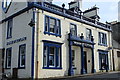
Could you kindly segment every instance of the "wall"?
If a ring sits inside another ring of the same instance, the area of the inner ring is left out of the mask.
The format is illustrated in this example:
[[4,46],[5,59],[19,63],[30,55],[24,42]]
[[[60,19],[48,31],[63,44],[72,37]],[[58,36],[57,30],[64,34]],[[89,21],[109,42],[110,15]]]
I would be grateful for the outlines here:
[[117,51],[120,51],[119,49],[115,49],[113,50],[114,54],[114,60],[115,70],[118,71],[119,70],[120,72],[120,57],[117,56]]
[[2,77],[2,49],[0,49],[0,80]]

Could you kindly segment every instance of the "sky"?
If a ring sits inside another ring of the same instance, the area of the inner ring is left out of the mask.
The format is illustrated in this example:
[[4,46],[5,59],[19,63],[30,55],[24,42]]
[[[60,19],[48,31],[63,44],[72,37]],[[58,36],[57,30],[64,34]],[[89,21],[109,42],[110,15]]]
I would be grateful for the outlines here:
[[[118,3],[120,0],[82,0],[82,9],[83,11],[89,9],[94,6],[97,5],[95,6],[99,7],[99,15],[101,19],[99,20],[104,23],[107,21],[107,22],[118,21]],[[66,6],[67,9],[68,7],[68,3],[74,0],[53,0],[53,3],[58,5],[61,6],[64,2]]]

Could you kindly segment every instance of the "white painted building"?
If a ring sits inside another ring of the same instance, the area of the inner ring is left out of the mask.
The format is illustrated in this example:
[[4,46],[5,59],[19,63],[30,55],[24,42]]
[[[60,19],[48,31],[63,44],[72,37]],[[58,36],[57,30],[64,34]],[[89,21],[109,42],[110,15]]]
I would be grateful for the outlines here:
[[63,8],[53,4],[44,2],[11,2],[8,6],[4,6],[6,4],[3,4],[3,11],[5,16],[2,20],[2,27],[3,25],[5,29],[4,46],[5,50],[4,63],[4,73],[8,74],[10,76],[8,77],[21,78],[41,78],[56,77],[70,75],[68,76],[74,75],[83,74],[106,71],[111,71],[113,67],[112,66],[112,52],[110,48],[112,47],[111,32],[111,28],[108,24],[104,24],[93,19],[82,16],[78,13],[74,13],[74,12],[70,10],[64,9],[64,5],[63,4]]

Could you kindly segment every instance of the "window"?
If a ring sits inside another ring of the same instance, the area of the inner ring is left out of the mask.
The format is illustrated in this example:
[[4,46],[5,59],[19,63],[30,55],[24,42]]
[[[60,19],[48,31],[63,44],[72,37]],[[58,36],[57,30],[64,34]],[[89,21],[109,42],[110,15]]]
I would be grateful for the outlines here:
[[60,20],[52,17],[46,16],[45,17],[45,32],[43,33],[51,35],[61,36],[61,30],[60,27],[61,29],[60,24]]
[[24,44],[22,45],[20,45],[19,48],[19,68],[25,68],[25,59],[26,49],[26,45]]
[[3,0],[2,6],[4,11],[6,12],[12,0]]
[[46,68],[51,69],[61,69],[61,44],[52,43],[44,42],[44,46],[43,59],[43,68],[48,69]]
[[91,40],[92,33],[90,28],[89,30],[87,27],[86,32],[86,38],[87,40]]
[[117,57],[120,57],[120,51],[117,51]]
[[7,39],[12,38],[12,32],[13,20],[11,18],[8,22],[7,29]]
[[77,28],[75,24],[70,24],[70,32],[72,35],[73,36],[77,36]]
[[100,50],[99,55],[99,69],[101,70],[105,70],[107,67],[107,70],[109,66],[108,63],[108,56],[107,52],[101,52]]
[[107,46],[107,37],[105,33],[99,32],[99,45]]
[[7,50],[6,48],[6,68],[11,68],[11,60],[12,52],[12,48],[8,48]]

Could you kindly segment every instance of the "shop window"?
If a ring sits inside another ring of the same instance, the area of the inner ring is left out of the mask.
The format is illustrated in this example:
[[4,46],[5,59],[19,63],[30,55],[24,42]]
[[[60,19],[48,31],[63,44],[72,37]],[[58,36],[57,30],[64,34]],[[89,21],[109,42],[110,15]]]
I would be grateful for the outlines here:
[[104,70],[109,68],[108,57],[108,56],[107,52],[101,52],[100,50],[99,55],[99,68],[100,70]]

